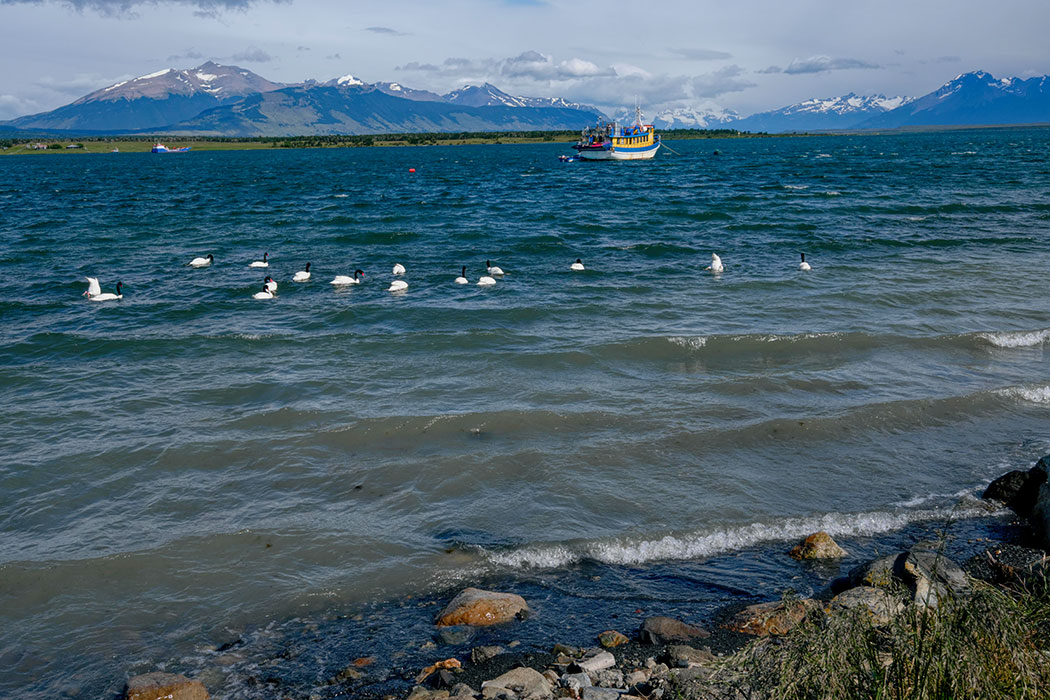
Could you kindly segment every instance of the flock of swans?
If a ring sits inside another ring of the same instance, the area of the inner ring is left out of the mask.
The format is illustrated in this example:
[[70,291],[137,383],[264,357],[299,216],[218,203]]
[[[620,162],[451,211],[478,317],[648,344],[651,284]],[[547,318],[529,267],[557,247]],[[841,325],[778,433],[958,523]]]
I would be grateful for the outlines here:
[[[123,299],[122,284],[118,280],[115,293],[102,292],[97,278],[87,277],[89,288],[83,294],[89,301],[111,301]],[[490,260],[486,260],[486,274],[480,277],[476,284],[480,286],[491,286],[496,284],[498,278],[502,278],[506,273],[498,266],[492,265]],[[276,298],[278,284],[271,276],[267,276],[263,283],[262,290],[253,294],[252,298],[258,300],[268,300]],[[337,275],[330,281],[330,285],[341,286],[360,284],[364,274],[362,270],[358,269],[351,275]],[[214,261],[214,255],[209,253],[205,256],[193,258],[187,265],[196,268],[209,267]],[[311,280],[311,265],[308,261],[303,270],[297,271],[292,278],[292,282],[300,284]],[[710,265],[705,269],[717,274],[724,272],[725,267],[720,257],[712,252]],[[401,279],[394,279],[387,290],[394,293],[408,290],[408,283]],[[268,253],[264,253],[261,260],[251,261],[248,268],[269,268]],[[455,284],[465,285],[470,283],[466,275],[466,266],[462,266],[460,275],[453,280]],[[406,273],[406,267],[399,263],[393,266],[391,274],[398,278]],[[571,271],[585,271],[582,259],[578,258],[569,266]],[[811,267],[802,252],[798,268],[802,271],[810,271]]]

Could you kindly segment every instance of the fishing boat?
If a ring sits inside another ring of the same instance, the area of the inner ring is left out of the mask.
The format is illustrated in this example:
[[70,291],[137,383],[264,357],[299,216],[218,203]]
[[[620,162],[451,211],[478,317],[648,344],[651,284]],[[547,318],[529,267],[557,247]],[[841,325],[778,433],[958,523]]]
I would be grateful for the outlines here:
[[191,147],[188,146],[179,148],[169,148],[158,141],[151,149],[151,153],[177,153],[189,151]]
[[572,147],[578,152],[580,158],[587,160],[615,160],[652,159],[660,147],[660,136],[656,134],[653,124],[644,124],[640,108],[636,108],[636,122],[631,126],[622,125],[614,121],[610,123],[600,119],[596,125],[582,131],[580,141]]

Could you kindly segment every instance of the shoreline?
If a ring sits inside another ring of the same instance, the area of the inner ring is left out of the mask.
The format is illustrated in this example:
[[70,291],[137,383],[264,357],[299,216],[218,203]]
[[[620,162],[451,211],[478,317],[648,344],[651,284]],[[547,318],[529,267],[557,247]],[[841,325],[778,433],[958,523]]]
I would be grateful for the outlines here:
[[[17,155],[111,153],[117,147],[120,153],[148,153],[155,142],[163,141],[171,148],[189,146],[194,151],[267,150],[394,147],[413,146],[548,144],[571,145],[578,137],[578,133],[567,131],[541,132],[479,132],[353,135],[326,135],[259,137],[233,137],[160,134],[142,136],[54,135],[7,137],[0,132],[0,155]],[[776,134],[741,132],[729,129],[680,129],[660,132],[668,141],[683,140],[774,138],[806,136],[811,134]],[[46,146],[33,149],[33,144]]]
[[[714,670],[735,662],[772,637],[756,637],[725,628],[744,608],[796,597],[828,606],[843,575],[887,550],[908,551],[944,534],[945,551],[954,561],[980,562],[986,552],[1014,548],[1028,552],[1034,540],[1024,524],[991,505],[986,515],[971,516],[952,522],[922,521],[872,537],[841,537],[847,549],[865,552],[840,561],[798,560],[798,575],[785,583],[737,593],[733,602],[704,605],[665,596],[632,594],[627,578],[621,599],[589,598],[585,589],[559,600],[558,592],[566,590],[567,573],[547,582],[541,573],[524,572],[468,584],[521,595],[533,611],[498,625],[435,627],[434,618],[456,593],[452,590],[380,603],[326,619],[294,620],[278,631],[273,626],[244,632],[203,651],[197,661],[179,669],[219,697],[239,697],[244,688],[266,689],[253,696],[267,698],[341,698],[439,700],[450,697],[496,698],[491,681],[533,669],[528,678],[546,677],[548,688],[537,694],[512,689],[502,695],[511,699],[572,697],[584,700],[611,700],[644,697],[635,686],[666,691],[649,697],[717,697],[705,694]],[[690,579],[689,562],[651,563],[641,566],[591,563],[571,567],[582,588],[608,577],[652,578],[663,567]],[[704,631],[694,639],[646,640],[643,629],[652,617],[666,617]],[[790,543],[774,540],[723,555],[724,567],[786,554]],[[575,687],[573,664],[583,665],[592,685]],[[587,615],[565,604],[575,594],[596,610]],[[601,668],[587,672],[587,663],[605,651],[613,660],[601,655]],[[603,650],[603,637],[615,631],[616,643]],[[728,591],[740,583],[731,579],[720,582]],[[399,617],[406,613],[413,621],[407,625]]]

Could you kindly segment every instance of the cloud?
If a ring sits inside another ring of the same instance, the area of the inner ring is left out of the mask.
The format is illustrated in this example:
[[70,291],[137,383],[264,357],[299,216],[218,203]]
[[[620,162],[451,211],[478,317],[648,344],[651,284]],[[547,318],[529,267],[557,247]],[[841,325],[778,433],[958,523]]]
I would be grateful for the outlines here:
[[601,68],[592,62],[577,58],[573,58],[560,62],[555,62],[551,56],[534,51],[527,51],[517,56],[502,61],[499,72],[503,77],[514,78],[528,77],[540,81],[559,81],[585,77],[613,76],[617,73],[611,68]]
[[237,53],[232,56],[232,60],[240,61],[262,63],[273,61],[274,57],[262,50],[254,47],[252,47]]
[[71,77],[57,79],[49,76],[42,77],[38,82],[38,86],[64,94],[72,95],[78,97],[133,76],[127,75],[115,77],[109,76],[105,77],[94,74],[79,74]]
[[394,36],[407,36],[410,34],[387,27],[379,26],[366,27],[364,31],[380,34]]
[[783,69],[776,65],[772,65],[764,69],[757,70],[756,73],[761,74],[775,74],[782,73]]
[[196,14],[206,16],[214,16],[224,11],[234,10],[242,11],[262,2],[273,3],[284,3],[292,0],[0,0],[0,5],[29,4],[53,4],[64,5],[76,11],[91,10],[107,15],[120,15],[129,14],[136,6],[166,4],[196,7]]
[[682,48],[678,49],[671,49],[670,52],[675,55],[684,58],[696,61],[701,61],[720,60],[732,58],[731,54],[726,52],[699,48]]
[[729,93],[742,91],[757,85],[740,77],[745,72],[740,66],[731,65],[717,71],[697,76],[692,79],[692,95],[699,98],[712,98]]
[[169,62],[187,60],[198,60],[204,57],[201,53],[192,49],[188,49],[181,54],[177,54],[169,55],[166,60]]
[[339,53],[335,53],[325,57],[325,59],[330,60],[341,60],[341,56]]
[[834,59],[825,55],[819,55],[802,59],[794,58],[783,72],[787,74],[812,74],[838,70],[861,69],[874,69],[880,66],[857,59],[847,58],[840,58]]
[[0,94],[0,120],[4,120],[11,119],[30,114],[37,113],[41,111],[40,107],[36,103],[18,96],[9,94]]

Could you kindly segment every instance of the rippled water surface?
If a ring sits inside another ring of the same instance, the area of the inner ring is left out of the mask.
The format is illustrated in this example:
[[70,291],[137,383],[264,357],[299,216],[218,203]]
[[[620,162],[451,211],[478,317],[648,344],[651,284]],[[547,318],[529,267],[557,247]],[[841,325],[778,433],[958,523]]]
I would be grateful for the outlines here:
[[[647,163],[559,164],[565,145],[38,156],[0,158],[0,634],[0,693],[42,698],[113,691],[128,669],[191,655],[220,631],[345,611],[514,572],[545,572],[553,578],[597,564],[666,571],[823,528],[848,539],[943,516],[957,499],[1007,469],[1024,467],[1050,445],[1050,296],[1050,130],[992,130],[941,134],[684,141]],[[123,301],[92,304],[81,297],[87,275],[100,277],[104,292],[123,281]],[[492,287],[452,284],[463,264],[474,283],[488,259],[508,273]],[[275,301],[252,300],[266,273],[280,282]],[[394,263],[406,265],[407,293],[388,293]],[[361,268],[363,284],[337,290],[328,281]],[[705,271],[713,251],[726,263],[721,276]],[[216,263],[194,270],[184,263],[209,252]],[[272,263],[266,272],[247,267],[265,251]],[[310,261],[311,282],[290,281]],[[778,577],[757,566],[739,576]],[[814,269],[797,270],[802,251]],[[588,270],[568,270],[578,256]]]

